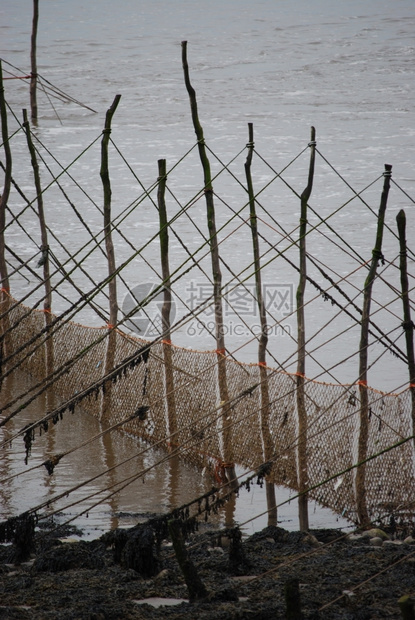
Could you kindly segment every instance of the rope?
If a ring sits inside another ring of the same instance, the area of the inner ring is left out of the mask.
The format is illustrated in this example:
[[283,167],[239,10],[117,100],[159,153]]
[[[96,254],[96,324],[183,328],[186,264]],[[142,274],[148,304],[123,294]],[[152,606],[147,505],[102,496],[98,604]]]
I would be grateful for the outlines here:
[[[37,217],[37,212],[33,206],[32,202],[30,202],[12,177],[12,182],[16,190]],[[28,237],[36,247],[40,249],[39,245],[30,235],[27,231],[27,227],[22,225],[19,220],[19,216],[14,216],[9,209],[7,209],[22,230]],[[79,294],[80,291],[71,280],[69,274],[64,272],[63,266],[59,265],[59,261],[55,258],[55,265],[58,265],[57,271],[51,275],[51,277],[60,271],[63,271],[65,281],[70,281]],[[55,239],[72,260],[73,257],[61,242],[60,240],[50,228],[46,224],[46,228],[49,233]],[[52,287],[52,291],[58,293],[65,301],[70,302],[59,290],[59,285],[62,281],[60,283],[54,287]],[[81,263],[79,263],[79,267],[81,270],[95,286],[95,283],[87,271],[83,269]],[[42,282],[44,281],[37,273],[30,269],[31,273],[37,277]],[[0,162],[0,166],[4,169],[2,162]],[[53,256],[52,252],[49,250],[49,255]],[[44,162],[42,158],[43,164]]]
[[27,79],[31,78],[31,75],[27,75],[23,76],[19,76],[3,77],[3,80],[22,79]]
[[[415,555],[415,550],[407,555],[404,556],[379,571],[374,575],[362,581],[356,585],[349,588],[349,592],[353,592],[362,586],[371,581],[380,575],[386,572],[392,568],[405,561]],[[318,611],[321,611],[329,607],[340,600],[347,595],[343,592],[342,595],[332,600],[321,607],[320,607]]]

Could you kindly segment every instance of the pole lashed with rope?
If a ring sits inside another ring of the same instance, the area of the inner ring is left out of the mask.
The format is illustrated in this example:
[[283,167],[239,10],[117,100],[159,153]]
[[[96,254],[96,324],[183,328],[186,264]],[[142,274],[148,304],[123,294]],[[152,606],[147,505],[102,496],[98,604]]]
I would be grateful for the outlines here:
[[305,341],[305,322],[304,297],[306,282],[306,245],[307,223],[307,208],[313,185],[315,157],[315,128],[311,126],[310,155],[308,182],[301,196],[300,231],[299,235],[300,267],[300,277],[297,292],[297,323],[298,327],[297,370],[296,376],[297,388],[296,393],[299,441],[298,446],[298,467],[299,471],[298,480],[300,493],[299,502],[299,516],[300,530],[305,531],[309,529],[308,508],[308,495],[306,491],[309,484],[308,475],[307,452],[307,418],[306,401],[304,385],[305,379],[305,362],[306,358]]
[[[116,268],[114,247],[112,239],[111,200],[112,193],[109,173],[108,154],[108,147],[110,138],[112,118],[120,101],[121,95],[116,95],[110,108],[107,110],[101,145],[101,167],[100,174],[103,186],[104,200],[104,225],[105,243],[108,265],[109,318],[108,327],[110,331],[108,335],[106,355],[104,367],[104,376],[108,375],[114,367],[116,339],[115,327],[117,323],[118,306],[117,299]],[[105,421],[109,414],[111,406],[112,389],[112,385],[109,380],[105,385],[101,407],[101,419]]]
[[222,294],[222,279],[215,216],[215,211],[211,173],[209,159],[207,155],[202,127],[199,121],[195,89],[191,86],[187,56],[187,41],[182,41],[182,60],[185,83],[189,96],[193,123],[198,142],[199,153],[204,173],[204,188],[207,211],[207,218],[212,269],[214,285],[215,321],[217,355],[218,361],[218,376],[219,390],[223,414],[223,429],[224,459],[223,468],[231,485],[236,478],[232,442],[231,419],[231,410],[229,406],[229,400],[226,363],[226,354],[223,319]]
[[365,460],[367,455],[369,430],[369,403],[367,386],[368,357],[370,312],[373,286],[379,261],[383,261],[382,246],[385,215],[389,191],[392,166],[385,163],[384,170],[384,181],[377,221],[377,229],[375,246],[372,252],[372,258],[365,284],[363,294],[363,306],[359,352],[359,379],[358,383],[360,399],[360,423],[358,445],[358,462],[363,463],[356,471],[356,499],[359,521],[363,526],[370,521],[368,511],[366,499],[366,467]]
[[[267,374],[266,355],[268,340],[268,331],[265,302],[263,292],[262,284],[260,255],[255,198],[251,171],[251,167],[254,148],[254,138],[253,123],[248,123],[249,136],[247,145],[248,153],[245,165],[250,211],[250,221],[253,245],[256,292],[256,299],[258,306],[261,328],[261,332],[258,347],[258,361],[260,373],[261,401],[260,415],[261,419],[261,429],[265,462],[272,461],[276,448],[273,441],[269,425],[270,403],[269,390]],[[268,511],[268,525],[277,525],[277,513],[275,487],[273,482],[266,480],[266,491]]]

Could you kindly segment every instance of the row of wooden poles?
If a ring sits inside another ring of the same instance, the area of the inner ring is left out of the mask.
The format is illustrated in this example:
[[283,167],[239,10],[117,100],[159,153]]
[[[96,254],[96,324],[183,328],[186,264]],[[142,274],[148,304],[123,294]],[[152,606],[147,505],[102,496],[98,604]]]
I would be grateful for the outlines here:
[[[203,174],[213,285],[216,348],[223,435],[223,467],[226,473],[227,485],[234,489],[237,484],[232,441],[232,412],[228,390],[226,348],[223,325],[222,277],[215,217],[215,207],[210,164],[198,112],[196,94],[190,80],[187,58],[187,41],[182,43],[182,63]],[[299,521],[301,531],[309,528],[308,511],[307,416],[305,387],[306,349],[304,301],[307,277],[306,244],[308,202],[312,193],[315,161],[316,133],[312,126],[311,131],[308,182],[302,194],[298,245],[300,274],[296,297],[298,334],[298,351],[296,381],[296,394],[298,417],[298,449]],[[356,482],[357,511],[360,524],[364,524],[370,521],[365,497],[366,460],[368,456],[369,409],[367,385],[368,353],[371,299],[378,263],[382,256],[382,244],[385,214],[390,185],[391,165],[385,165],[384,180],[378,216],[376,240],[368,273],[364,286],[359,361],[360,420]],[[261,326],[258,348],[261,400],[260,414],[264,462],[272,462],[276,449],[269,428],[270,402],[267,377],[267,320],[265,304],[262,293],[261,268],[257,223],[255,192],[251,172],[254,144],[253,124],[249,123],[248,153],[245,164],[253,248],[256,294]],[[178,433],[172,363],[170,314],[171,302],[168,225],[165,197],[167,175],[165,159],[158,161],[158,186],[157,199],[159,216],[162,281],[164,300],[162,311],[162,335],[165,375],[168,434],[173,446]],[[112,240],[111,193],[108,151],[112,119],[120,100],[117,94],[106,115],[101,144],[101,165],[100,174],[103,188],[105,245],[108,264],[109,314],[107,344],[103,378],[114,369],[116,336],[115,329],[118,323],[118,314],[115,252]],[[0,103],[2,132],[5,155],[5,180],[0,202],[0,265],[3,308],[7,307],[10,289],[5,250],[6,207],[10,192],[12,163],[8,133],[6,108],[0,62]],[[52,291],[48,251],[48,240],[39,170],[27,115],[23,110],[23,125],[32,162],[40,227],[44,288],[45,327],[49,327],[51,320]],[[406,258],[406,223],[404,211],[400,211],[397,217],[400,246],[400,269],[405,333],[412,400],[412,423],[415,430],[415,370],[413,336],[413,324],[411,319]],[[266,492],[269,524],[277,524],[277,509],[274,483],[266,482]],[[3,356],[11,351],[12,345],[9,335],[10,323],[6,312],[1,323],[1,339]],[[53,338],[45,338],[45,376],[50,378],[54,369]],[[111,381],[107,381],[101,405],[101,419],[107,420],[111,412]]]

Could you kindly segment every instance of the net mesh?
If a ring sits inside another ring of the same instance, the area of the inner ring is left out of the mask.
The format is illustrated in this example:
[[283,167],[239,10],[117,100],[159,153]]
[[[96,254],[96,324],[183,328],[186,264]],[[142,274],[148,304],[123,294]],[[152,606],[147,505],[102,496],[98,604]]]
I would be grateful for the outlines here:
[[[181,456],[197,466],[215,470],[224,460],[223,421],[218,385],[218,356],[216,351],[201,352],[160,342],[151,345],[148,359],[118,376],[116,382],[106,383],[107,389],[98,388],[82,400],[80,410],[99,418],[102,414],[102,398],[109,398],[106,423],[112,425],[123,421],[143,406],[145,413],[122,426],[126,432],[154,443],[160,443],[168,449],[178,448]],[[253,364],[245,364],[226,358],[232,425],[231,429],[232,447],[235,463],[249,469],[258,468],[265,460],[264,423],[272,445],[272,462],[271,481],[298,491],[298,424],[295,376],[268,367],[266,376],[269,396],[269,410],[261,412],[260,366]],[[357,522],[355,483],[360,406],[358,389],[354,386],[329,384],[305,380],[307,416],[307,467],[311,498]],[[54,366],[66,370],[53,385],[53,394],[63,403],[88,389],[103,378],[108,344],[107,328],[93,328],[68,321],[53,334]],[[410,440],[366,463],[366,500],[370,518],[376,518],[391,514],[410,514],[415,493],[414,460],[414,442]],[[367,455],[374,455],[413,434],[411,393],[409,389],[397,394],[385,394],[367,387],[369,399],[369,434]],[[15,360],[21,368],[40,381],[45,377],[45,347],[41,337],[19,351],[19,346],[37,337],[46,324],[43,311],[30,309],[20,304],[13,304],[9,312]],[[114,368],[148,342],[116,330]],[[170,437],[169,415],[173,406],[177,432]],[[171,366],[166,373],[166,358]],[[166,346],[171,354],[166,357]]]

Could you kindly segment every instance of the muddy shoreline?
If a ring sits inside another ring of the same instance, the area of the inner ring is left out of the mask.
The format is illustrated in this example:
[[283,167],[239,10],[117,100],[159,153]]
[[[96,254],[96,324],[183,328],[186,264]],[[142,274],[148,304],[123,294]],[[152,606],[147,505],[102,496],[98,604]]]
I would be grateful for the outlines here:
[[[194,573],[198,574],[207,594],[189,602],[189,591],[178,563],[171,540],[167,537],[157,543],[150,530],[143,534],[143,524],[127,530],[116,530],[90,542],[73,539],[74,530],[59,531],[55,529],[36,531],[34,545],[27,561],[17,562],[16,545],[0,545],[0,619],[100,620],[168,618],[172,619],[225,620],[286,618],[286,583],[298,583],[303,618],[336,618],[362,620],[380,618],[402,618],[398,602],[401,596],[415,594],[415,542],[407,533],[374,531],[349,535],[337,530],[315,530],[309,533],[290,532],[278,527],[269,527],[243,540],[233,540],[231,530],[201,529],[186,536],[186,553]],[[184,599],[180,604],[156,607],[151,604],[160,599]]]

